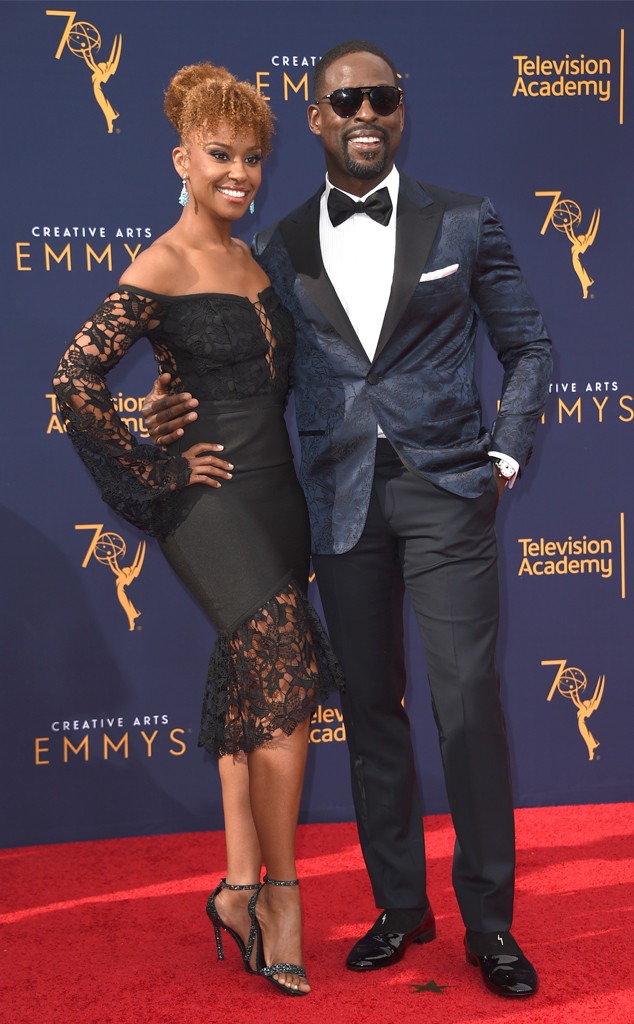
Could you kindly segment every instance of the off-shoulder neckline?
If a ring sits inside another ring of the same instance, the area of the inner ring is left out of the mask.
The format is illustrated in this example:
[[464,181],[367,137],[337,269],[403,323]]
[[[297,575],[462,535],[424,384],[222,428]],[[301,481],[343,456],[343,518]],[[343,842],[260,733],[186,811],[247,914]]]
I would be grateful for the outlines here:
[[[256,304],[247,296],[241,295],[237,293],[213,292],[188,293],[177,295],[170,295],[159,293],[149,290],[128,286],[122,283],[119,288],[110,294],[116,294],[121,292],[125,292],[141,296],[145,296],[167,302],[174,301],[181,301],[189,299],[212,298],[228,298],[247,303],[252,306]],[[258,293],[258,299],[260,299],[268,293],[274,291],[273,286],[268,285]]]

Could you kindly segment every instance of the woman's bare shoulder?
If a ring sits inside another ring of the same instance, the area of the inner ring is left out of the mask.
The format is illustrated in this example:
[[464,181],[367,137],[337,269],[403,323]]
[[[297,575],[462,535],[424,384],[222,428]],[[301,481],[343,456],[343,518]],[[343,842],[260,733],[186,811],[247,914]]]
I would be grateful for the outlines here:
[[178,281],[179,271],[183,263],[183,250],[170,230],[153,242],[151,246],[141,252],[124,272],[119,281],[119,287],[128,286],[140,290],[145,289],[160,294],[174,294],[174,286]]

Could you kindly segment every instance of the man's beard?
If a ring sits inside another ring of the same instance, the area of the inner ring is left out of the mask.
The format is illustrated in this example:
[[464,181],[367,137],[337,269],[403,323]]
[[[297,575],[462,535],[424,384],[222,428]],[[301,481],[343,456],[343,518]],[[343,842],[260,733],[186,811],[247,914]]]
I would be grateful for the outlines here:
[[366,157],[351,156],[347,137],[342,138],[342,156],[345,170],[351,177],[362,180],[375,178],[383,174],[387,161],[387,139],[384,132],[380,130],[384,145],[381,155],[377,158],[376,153],[368,153]]
[[373,179],[381,175],[385,168],[387,160],[385,152],[377,161],[375,154],[366,161],[351,158],[347,150],[344,154],[344,163],[347,173],[352,177],[359,179]]

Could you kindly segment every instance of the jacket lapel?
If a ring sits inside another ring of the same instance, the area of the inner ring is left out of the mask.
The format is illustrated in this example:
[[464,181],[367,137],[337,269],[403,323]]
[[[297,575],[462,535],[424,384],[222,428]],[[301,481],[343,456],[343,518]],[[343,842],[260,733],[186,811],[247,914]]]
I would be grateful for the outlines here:
[[[427,194],[419,183],[402,175],[398,203],[395,261],[393,283],[373,363],[393,334],[416,287],[426,264],[444,212],[444,205]],[[364,349],[347,315],[323,266],[319,241],[319,215],[322,189],[297,210],[282,220],[280,228],[288,252],[299,279],[313,301],[320,309],[338,334],[350,345],[367,359]]]
[[395,263],[392,287],[374,358],[374,362],[393,334],[416,287],[426,264],[444,212],[444,204],[430,198],[419,183],[401,175],[401,186],[398,199]]
[[339,299],[323,265],[319,240],[319,224],[320,200],[324,187],[296,211],[282,220],[280,228],[286,247],[298,277],[309,296],[322,312],[337,333],[360,354],[367,360],[367,355]]

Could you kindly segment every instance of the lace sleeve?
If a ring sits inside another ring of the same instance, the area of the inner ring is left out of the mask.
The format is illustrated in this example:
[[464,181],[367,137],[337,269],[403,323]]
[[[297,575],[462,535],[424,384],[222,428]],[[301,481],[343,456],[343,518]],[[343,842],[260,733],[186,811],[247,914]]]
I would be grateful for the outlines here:
[[190,474],[189,463],[181,456],[169,455],[157,446],[139,443],[128,430],[115,410],[105,377],[139,338],[160,324],[158,301],[122,290],[109,295],[90,319],[84,324],[63,356],[53,378],[53,385],[68,434],[99,487],[104,501],[134,525],[153,536],[165,537],[177,526],[178,514],[174,502],[168,501],[173,492],[187,485]]

